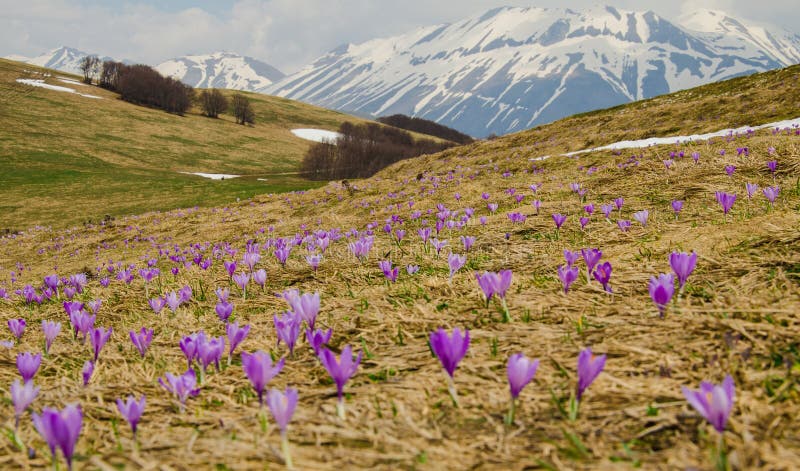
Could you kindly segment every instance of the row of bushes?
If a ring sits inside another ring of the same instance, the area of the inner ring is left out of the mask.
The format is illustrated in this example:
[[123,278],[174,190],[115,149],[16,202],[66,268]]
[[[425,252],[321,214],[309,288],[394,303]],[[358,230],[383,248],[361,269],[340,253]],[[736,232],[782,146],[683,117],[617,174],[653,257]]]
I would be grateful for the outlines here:
[[453,146],[453,143],[436,142],[429,139],[414,139],[411,134],[403,130],[374,123],[356,124],[345,122],[339,128],[340,137],[333,143],[318,143],[311,146],[301,162],[301,174],[313,180],[334,180],[350,178],[365,178],[373,175],[380,170],[398,161],[425,154],[432,154]]
[[400,114],[378,118],[377,121],[387,125],[440,138],[461,144],[468,144],[473,142],[473,138],[454,129],[429,120],[411,117]]
[[137,104],[157,108],[172,113],[183,115],[191,106],[194,96],[194,89],[175,79],[163,76],[150,66],[144,65],[127,65],[119,62],[104,61],[99,76],[99,86],[117,92],[123,100]]

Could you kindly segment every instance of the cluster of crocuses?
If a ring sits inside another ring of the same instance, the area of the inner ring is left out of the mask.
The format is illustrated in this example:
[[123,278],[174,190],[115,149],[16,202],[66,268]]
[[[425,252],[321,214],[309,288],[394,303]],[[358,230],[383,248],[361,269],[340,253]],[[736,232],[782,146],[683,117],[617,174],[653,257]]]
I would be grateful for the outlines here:
[[666,308],[672,299],[675,291],[675,280],[677,277],[679,293],[682,293],[689,277],[695,269],[697,260],[697,255],[694,251],[691,254],[683,252],[672,252],[669,257],[669,263],[673,273],[664,273],[651,277],[649,283],[649,291],[651,298],[658,308],[660,317],[664,317]]
[[579,257],[582,257],[587,267],[586,276],[587,283],[590,283],[592,277],[600,283],[605,291],[612,292],[610,285],[610,280],[612,269],[610,262],[599,263],[603,252],[596,248],[585,248],[580,250],[580,253],[566,250],[563,251],[566,264],[557,266],[557,274],[562,283],[564,293],[567,294],[571,285],[576,281],[579,275],[579,269],[576,264]]
[[164,296],[148,299],[148,304],[155,314],[160,314],[164,307],[168,307],[172,313],[175,313],[181,305],[191,302],[193,291],[191,287],[186,285],[176,291],[167,292]]

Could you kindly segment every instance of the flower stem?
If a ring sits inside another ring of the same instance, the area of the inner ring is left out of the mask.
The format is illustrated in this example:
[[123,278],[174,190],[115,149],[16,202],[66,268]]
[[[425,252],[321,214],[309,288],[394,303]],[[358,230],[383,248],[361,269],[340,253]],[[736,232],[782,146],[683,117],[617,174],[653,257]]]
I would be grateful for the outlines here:
[[345,409],[344,400],[342,396],[341,395],[338,399],[337,406],[337,414],[339,418],[343,420],[345,417]]
[[288,470],[294,470],[293,465],[289,448],[289,444],[287,436],[286,431],[281,431],[281,446],[284,457],[285,465]]
[[515,414],[516,406],[516,402],[513,396],[512,396],[510,400],[509,410],[505,420],[506,425],[513,425]]
[[509,314],[509,309],[508,309],[505,297],[501,297],[501,302],[503,310],[503,323],[507,323],[511,321],[510,312]]
[[457,409],[460,407],[458,399],[458,396],[455,384],[453,378],[449,375],[447,375],[448,389],[450,395],[454,405]]

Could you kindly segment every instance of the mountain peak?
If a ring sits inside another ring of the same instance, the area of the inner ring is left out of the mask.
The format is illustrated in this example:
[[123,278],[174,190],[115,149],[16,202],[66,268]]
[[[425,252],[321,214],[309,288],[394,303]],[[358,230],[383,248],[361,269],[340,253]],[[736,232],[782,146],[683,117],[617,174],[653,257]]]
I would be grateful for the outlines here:
[[201,54],[189,55],[172,59],[164,62],[154,67],[163,75],[173,77],[191,86],[199,88],[223,88],[252,91],[260,90],[283,78],[285,74],[268,64],[253,58],[226,51],[219,51],[208,54]]

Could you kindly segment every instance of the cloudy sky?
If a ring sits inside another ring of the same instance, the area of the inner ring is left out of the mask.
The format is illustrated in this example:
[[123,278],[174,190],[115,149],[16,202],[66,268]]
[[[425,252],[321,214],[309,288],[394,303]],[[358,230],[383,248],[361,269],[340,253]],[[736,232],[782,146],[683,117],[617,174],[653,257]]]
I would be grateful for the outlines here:
[[[591,0],[248,0],[127,0],[0,0],[0,56],[16,54],[32,57],[64,44],[91,53],[153,64],[178,56],[226,50],[254,57],[269,63],[289,74],[338,45],[404,33],[418,27],[459,20],[502,5],[552,7],[585,8],[599,3]],[[603,3],[623,9],[652,10],[668,18],[677,18],[685,10],[700,6],[723,10],[733,16],[758,22],[767,22],[800,32],[800,11],[795,0],[707,0],[687,1],[641,0],[609,0]]]

